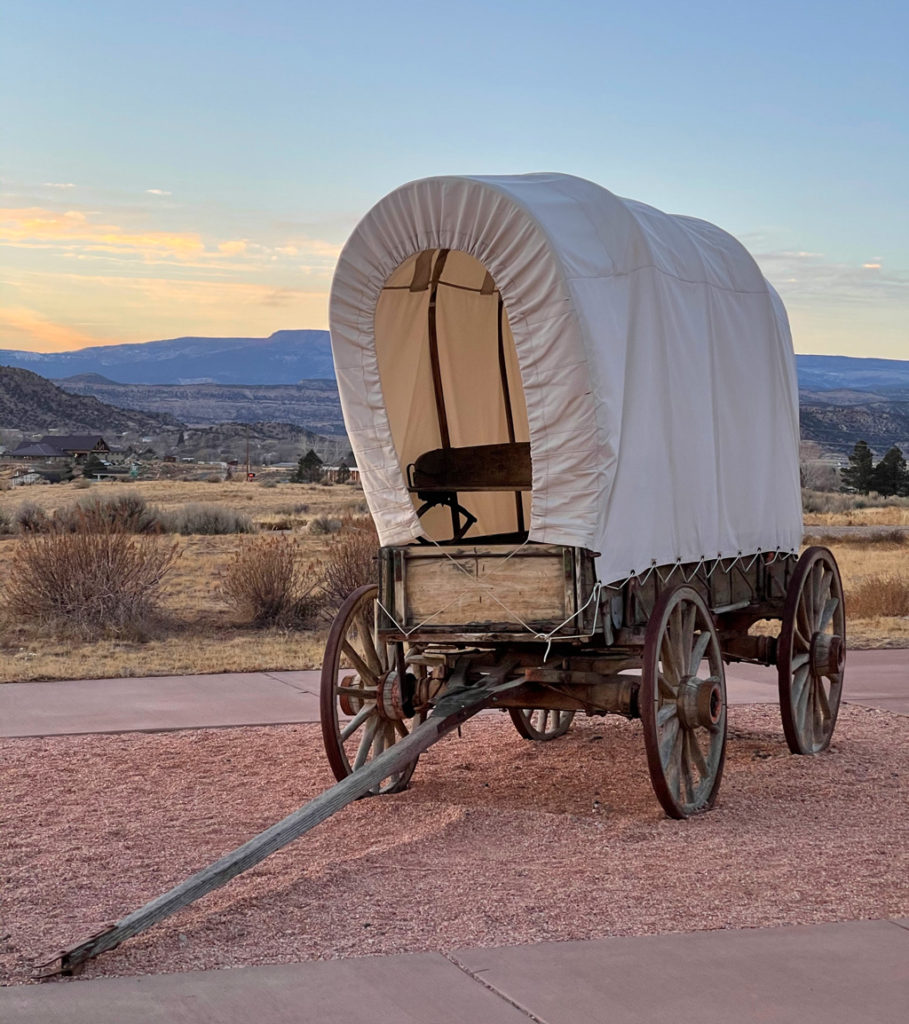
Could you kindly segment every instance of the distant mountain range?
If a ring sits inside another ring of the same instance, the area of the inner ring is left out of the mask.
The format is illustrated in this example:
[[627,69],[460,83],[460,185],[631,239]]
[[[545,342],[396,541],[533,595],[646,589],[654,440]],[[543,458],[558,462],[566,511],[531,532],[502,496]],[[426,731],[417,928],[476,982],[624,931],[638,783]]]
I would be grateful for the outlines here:
[[[59,354],[0,350],[0,366],[20,367],[54,379],[68,393],[97,399],[123,410],[135,410],[127,417],[137,422],[141,411],[154,416],[168,416],[187,425],[204,426],[228,421],[244,423],[283,422],[327,435],[343,435],[344,429],[335,382],[328,331],[284,330],[265,338],[186,338],[83,349]],[[879,453],[896,443],[909,454],[909,360],[866,359],[837,356],[797,355],[803,437],[839,454],[847,451],[862,437]],[[80,423],[67,423],[72,431],[88,425],[82,413]]]
[[0,349],[0,365],[28,369],[52,380],[87,374],[99,374],[121,384],[181,384],[214,383],[240,385],[269,384],[294,384],[301,380],[335,379],[328,332],[317,330],[286,330],[276,332],[267,338],[204,338],[190,337],[142,343],[92,347],[61,353],[40,353]]
[[862,392],[879,392],[881,396],[909,393],[909,360],[896,360],[815,355],[796,355],[800,390],[823,392],[839,391]]

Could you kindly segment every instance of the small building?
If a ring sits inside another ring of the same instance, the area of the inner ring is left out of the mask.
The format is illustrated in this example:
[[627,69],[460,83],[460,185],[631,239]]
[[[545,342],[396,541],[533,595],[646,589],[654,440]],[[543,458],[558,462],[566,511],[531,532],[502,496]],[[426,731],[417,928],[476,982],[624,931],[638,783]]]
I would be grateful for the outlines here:
[[11,458],[31,460],[38,459],[45,461],[51,459],[72,459],[77,463],[83,462],[91,455],[103,456],[110,453],[110,447],[101,436],[94,434],[88,435],[46,435],[36,442],[25,442],[8,455]]

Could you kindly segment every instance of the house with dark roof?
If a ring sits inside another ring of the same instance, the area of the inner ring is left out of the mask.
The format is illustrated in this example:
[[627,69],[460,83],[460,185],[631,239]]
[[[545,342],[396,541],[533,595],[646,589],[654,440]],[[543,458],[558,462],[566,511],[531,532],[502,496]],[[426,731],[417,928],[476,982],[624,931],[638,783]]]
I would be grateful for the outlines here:
[[101,436],[96,434],[60,435],[46,435],[36,442],[25,442],[9,454],[9,458],[30,460],[37,459],[44,461],[50,459],[72,459],[78,463],[84,462],[91,453],[100,457],[110,453],[110,447]]

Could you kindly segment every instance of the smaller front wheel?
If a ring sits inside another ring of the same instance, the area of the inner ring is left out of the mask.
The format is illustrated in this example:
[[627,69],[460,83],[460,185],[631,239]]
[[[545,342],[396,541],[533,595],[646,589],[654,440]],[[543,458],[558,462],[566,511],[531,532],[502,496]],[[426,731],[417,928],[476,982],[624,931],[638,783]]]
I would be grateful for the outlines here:
[[725,759],[727,711],[725,677],[718,635],[709,609],[697,591],[688,585],[679,585],[661,593],[646,628],[639,702],[651,781],[661,805],[670,817],[681,819],[709,809],[716,799]]
[[509,708],[509,714],[518,733],[525,739],[535,741],[550,741],[562,736],[569,730],[575,715],[575,711]]
[[[327,757],[335,778],[340,781],[407,736],[412,728],[425,718],[425,711],[416,711],[412,705],[417,679],[407,671],[403,680],[398,677],[395,645],[386,645],[377,637],[375,625],[378,587],[368,584],[351,593],[341,606],[330,629],[323,662],[320,703],[322,733]],[[406,787],[416,765],[416,760],[403,770],[379,782],[370,795],[398,792]]]

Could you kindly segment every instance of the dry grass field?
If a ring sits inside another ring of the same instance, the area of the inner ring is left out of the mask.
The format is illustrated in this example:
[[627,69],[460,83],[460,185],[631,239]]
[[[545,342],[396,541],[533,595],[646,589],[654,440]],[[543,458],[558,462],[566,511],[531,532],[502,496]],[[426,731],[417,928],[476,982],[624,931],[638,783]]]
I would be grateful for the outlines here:
[[[254,542],[250,535],[167,536],[164,542],[177,544],[179,556],[161,588],[162,618],[141,642],[109,639],[89,643],[55,637],[42,623],[0,622],[0,682],[35,680],[314,668],[320,665],[327,626],[323,623],[307,629],[254,629],[218,595],[218,581],[242,545]],[[130,483],[67,484],[0,491],[0,524],[28,502],[50,513],[87,498],[139,495],[150,505],[171,513],[192,505],[215,505],[247,515],[261,531],[282,530],[297,542],[301,564],[308,566],[324,557],[331,534],[320,532],[322,523],[366,512],[361,490],[348,484],[330,486],[261,482],[204,482],[165,480]],[[909,646],[909,532],[886,531],[886,527],[909,526],[908,502],[885,508],[846,509],[806,514],[806,532],[832,547],[843,572],[849,612],[849,644],[855,647]],[[0,536],[0,596],[5,591],[13,554],[21,541],[17,535]],[[884,529],[884,536],[826,537],[825,528],[841,525],[867,525]]]

